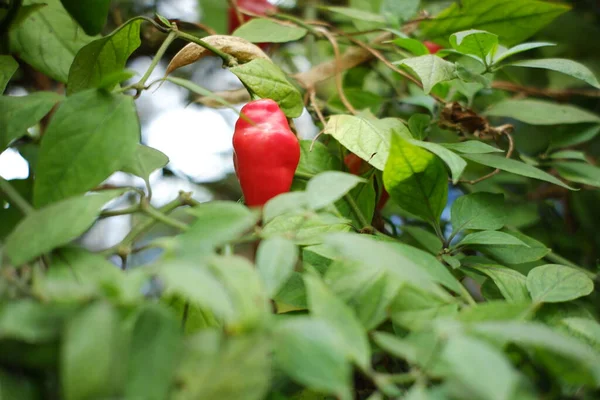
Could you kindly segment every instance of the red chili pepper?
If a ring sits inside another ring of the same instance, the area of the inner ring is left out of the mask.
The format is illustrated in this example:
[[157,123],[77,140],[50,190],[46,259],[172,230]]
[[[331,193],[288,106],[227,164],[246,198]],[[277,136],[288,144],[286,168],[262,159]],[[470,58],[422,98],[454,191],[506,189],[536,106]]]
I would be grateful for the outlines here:
[[[344,159],[344,163],[347,167],[350,173],[356,175],[360,175],[367,171],[368,165],[362,158],[353,153],[348,153]],[[376,207],[380,211],[386,204],[389,198],[389,195],[385,188],[382,191],[379,201]]]
[[[270,4],[268,0],[237,0],[238,7],[256,14],[264,16],[269,12],[277,12],[277,7],[271,4]],[[233,8],[229,8],[228,12],[229,16],[229,32],[230,34],[234,31],[241,25],[236,12]],[[247,15],[243,15],[244,22],[248,21],[253,18]]]
[[428,49],[430,54],[435,54],[439,51],[443,49],[443,47],[433,42],[429,41],[424,41],[423,43],[427,48]]
[[250,206],[262,206],[269,200],[278,195],[289,191],[300,159],[300,148],[298,139],[291,130],[285,115],[274,100],[268,99],[263,99],[250,102],[243,107],[241,111],[246,118],[241,117],[237,120],[233,137],[234,159],[235,170],[243,192],[246,204]]

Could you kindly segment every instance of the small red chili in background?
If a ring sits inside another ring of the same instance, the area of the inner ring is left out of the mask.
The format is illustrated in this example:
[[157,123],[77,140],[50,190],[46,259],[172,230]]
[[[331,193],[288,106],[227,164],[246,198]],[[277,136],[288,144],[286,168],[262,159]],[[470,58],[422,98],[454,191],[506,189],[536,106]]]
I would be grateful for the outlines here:
[[290,128],[287,118],[276,102],[270,99],[262,99],[249,102],[240,111],[245,117],[241,117],[237,120],[233,137],[234,159],[236,174],[240,183],[246,204],[250,206],[262,206],[269,200],[278,195],[289,191],[300,159],[300,146],[297,138]]
[[[237,0],[238,7],[256,14],[264,16],[269,12],[277,12],[277,7],[271,4],[270,4],[268,0]],[[229,32],[230,34],[236,30],[240,25],[238,17],[235,10],[230,7],[228,11],[229,19]],[[243,15],[244,23],[252,19],[252,17],[247,15]]]
[[424,41],[423,43],[427,48],[428,49],[430,54],[435,54],[439,51],[443,49],[443,47],[433,42],[429,41]]
[[[365,161],[354,153],[348,153],[344,159],[344,163],[347,167],[350,173],[356,175],[361,175],[367,171],[369,167],[368,163],[364,162]],[[386,204],[389,198],[389,195],[385,188],[382,191],[379,201],[376,207],[377,210],[381,210]]]

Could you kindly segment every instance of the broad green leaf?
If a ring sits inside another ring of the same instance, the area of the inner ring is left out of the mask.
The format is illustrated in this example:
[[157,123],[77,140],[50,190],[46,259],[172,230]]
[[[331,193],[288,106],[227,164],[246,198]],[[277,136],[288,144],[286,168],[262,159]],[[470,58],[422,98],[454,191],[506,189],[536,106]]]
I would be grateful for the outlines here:
[[344,7],[339,7],[332,6],[328,7],[319,7],[321,8],[334,13],[342,15],[351,19],[368,22],[375,23],[380,23],[382,24],[386,22],[384,17],[378,14],[354,8]]
[[167,398],[175,400],[203,399],[252,400],[262,400],[266,398],[270,387],[272,364],[271,359],[272,339],[261,332],[255,334],[237,335],[222,335],[218,330],[204,330],[186,340],[182,359],[177,368],[172,392]]
[[494,51],[498,44],[498,36],[492,33],[476,29],[472,29],[455,33],[450,36],[450,43],[454,49],[464,54],[474,55],[485,62],[489,54]]
[[396,324],[408,330],[417,331],[428,329],[432,320],[439,318],[454,317],[458,311],[458,303],[452,298],[445,297],[445,299],[412,286],[408,286],[401,289],[392,303],[389,307],[392,321]]
[[111,0],[95,0],[84,5],[80,0],[60,0],[67,11],[68,11],[84,30],[89,35],[96,35],[100,33],[106,22]]
[[571,105],[563,104],[558,104],[546,101],[527,99],[517,100],[509,99],[495,104],[487,110],[486,115],[491,116],[512,118],[533,125],[546,125],[569,124],[585,123],[587,122],[600,123],[600,117],[588,111]]
[[490,231],[483,231],[471,233],[465,236],[456,246],[477,245],[513,245],[529,247],[526,243],[507,233],[492,230]]
[[448,342],[442,352],[442,357],[449,366],[448,373],[452,378],[451,382],[455,380],[464,389],[463,393],[466,398],[477,398],[485,400],[511,400],[520,378],[507,357],[498,349],[483,341],[472,337],[455,335]]
[[404,140],[399,135],[395,133],[390,152],[383,176],[385,186],[394,202],[407,211],[420,217],[433,224],[437,224],[447,201],[448,191],[447,175],[441,160],[427,151]]
[[507,232],[528,245],[528,247],[520,245],[495,245],[473,246],[478,250],[490,256],[503,264],[519,264],[538,260],[547,255],[551,251],[544,244],[530,237],[519,232],[504,230]]
[[561,177],[570,181],[592,186],[600,187],[600,168],[596,166],[585,163],[577,162],[553,162],[552,165],[557,171]]
[[551,135],[549,149],[550,150],[578,145],[593,140],[600,132],[600,125],[594,124],[596,125],[583,124],[575,127],[571,126],[556,127],[553,131]]
[[[128,60],[131,55],[141,44],[140,35],[140,27],[143,20],[140,18],[131,20],[109,35],[91,42],[80,50],[77,54],[70,68],[68,77],[67,90],[68,95],[92,88],[99,88],[104,81],[112,74],[118,73],[124,69]],[[88,7],[79,6],[83,9]]]
[[251,20],[244,24],[234,31],[232,35],[243,38],[253,43],[283,43],[296,41],[304,37],[308,31],[304,28],[298,26],[279,23],[269,19],[259,18]]
[[288,239],[292,239],[297,245],[309,245],[322,243],[323,237],[329,233],[338,232],[349,232],[352,228],[349,220],[339,218],[329,215],[323,215],[311,216],[292,214],[285,214],[274,218],[263,228],[260,234],[263,239],[267,239],[274,236],[282,236]]
[[338,171],[327,171],[319,174],[309,181],[306,188],[307,199],[310,207],[315,210],[321,209],[335,202],[341,198],[353,188],[359,184],[366,183],[366,180],[358,176]]
[[498,152],[503,152],[503,150],[496,147],[494,147],[482,142],[474,140],[468,140],[468,141],[456,143],[440,143],[440,145],[449,149],[460,153],[473,154],[484,154]]
[[530,348],[543,349],[573,361],[590,371],[595,379],[596,385],[600,382],[600,355],[587,345],[565,334],[563,334],[543,324],[535,322],[518,322],[504,321],[502,322],[486,322],[473,325],[471,329],[473,332],[484,336],[495,341],[499,340],[513,343]]
[[164,286],[164,295],[167,296],[175,295],[194,305],[207,310],[215,314],[218,318],[222,319],[231,318],[235,311],[232,303],[223,284],[204,266],[190,263],[176,262],[178,263],[167,263],[157,268],[157,276],[161,281]]
[[57,110],[46,130],[41,143],[36,179],[34,187],[34,206],[40,207],[74,195],[83,193],[95,187],[121,168],[134,154],[140,139],[140,126],[133,100],[130,96],[110,94],[92,90],[68,97]]
[[418,140],[424,140],[427,136],[426,130],[431,123],[431,119],[430,115],[417,113],[412,115],[409,119],[408,124],[411,133],[414,138]]
[[225,330],[233,334],[245,332],[263,328],[268,319],[271,309],[264,285],[254,265],[246,258],[239,256],[218,256],[212,258],[209,266],[211,271],[223,284],[233,305],[234,312],[232,316],[225,319]]
[[117,395],[118,389],[115,385],[116,381],[119,377],[114,375],[119,371],[116,367],[118,363],[122,362],[119,350],[119,316],[116,310],[106,303],[95,303],[83,309],[72,319],[67,324],[63,338],[60,357],[60,374],[62,394],[66,400],[81,400],[93,398],[109,398]]
[[212,201],[214,202],[204,203],[189,209],[189,213],[196,218],[189,226],[189,230],[180,235],[175,238],[182,253],[193,255],[204,253],[234,240],[250,230],[255,225],[259,218],[259,216],[244,206],[238,203],[223,201]]
[[459,180],[467,164],[460,156],[438,144],[419,140],[410,140],[410,143],[423,148],[438,156],[447,165],[450,170],[452,178],[452,181],[455,185]]
[[446,40],[453,33],[469,29],[478,29],[488,31],[497,35],[500,42],[509,45],[515,45],[525,40],[559,16],[569,10],[568,6],[558,3],[553,3],[537,0],[462,0],[460,4],[454,2],[431,21],[424,21],[421,25],[423,29],[422,35],[432,40]]
[[507,321],[523,319],[527,314],[532,305],[529,303],[514,303],[501,300],[496,300],[476,304],[467,308],[463,308],[457,318],[459,320],[465,322],[503,321]]
[[[56,80],[66,83],[68,78],[69,69],[78,51],[93,39],[85,34],[63,7],[59,0],[43,0],[47,5],[32,13],[15,29],[10,31],[10,43],[12,52],[19,54],[19,57],[39,71],[44,73]],[[25,0],[23,4],[28,5],[34,4],[37,0]]]
[[575,269],[565,266],[553,264],[549,264],[534,268],[529,273],[527,277],[527,287],[534,301],[550,303],[570,301],[580,297],[589,295],[594,289],[594,282],[585,274]]
[[310,140],[300,140],[301,155],[299,164],[295,173],[304,176],[313,176],[318,174],[318,173],[330,170],[339,170],[343,167],[340,159],[332,155],[327,146],[320,142],[313,142]]
[[[361,218],[364,217],[368,221],[372,221],[376,206],[377,195],[375,185],[370,181],[364,184],[360,184],[349,192],[347,196],[345,196],[340,200],[335,203],[335,206],[342,216],[351,220],[354,227],[362,228],[364,223]],[[356,204],[356,206],[362,216],[360,218],[355,208],[350,203],[349,198],[353,199]]]
[[158,305],[149,304],[140,311],[134,326],[128,365],[128,370],[125,389],[125,398],[142,398],[150,400],[160,400],[167,398],[172,384],[171,379],[180,355],[181,332],[180,323],[167,309]]
[[241,80],[244,85],[258,96],[262,98],[269,98],[277,102],[280,107],[287,117],[292,118],[296,118],[300,116],[304,107],[301,94],[298,90],[287,78],[283,71],[277,66],[270,61],[262,59],[255,59],[247,63],[228,69],[233,73]]
[[0,96],[0,153],[6,149],[12,141],[17,139],[27,134],[27,129],[37,124],[42,118],[48,114],[55,105],[62,100],[62,96],[53,92],[35,92],[26,96]]
[[335,115],[329,119],[323,133],[332,135],[337,140],[346,148],[379,170],[383,170],[388,156],[391,143],[391,132],[395,131],[406,138],[411,138],[410,133],[404,124],[399,120],[392,118],[388,118],[380,120],[374,120],[356,116],[344,115]]
[[0,55],[0,95],[4,92],[10,80],[14,74],[18,69],[19,66],[12,56],[6,55]]
[[590,319],[575,317],[567,317],[569,318],[564,318],[561,322],[565,325],[571,330],[576,332],[580,334],[586,338],[597,347],[596,348],[597,350],[600,345],[600,325],[597,321]]
[[482,230],[495,230],[500,229],[504,226],[507,214],[504,203],[504,198],[502,194],[498,194],[482,192],[459,196],[452,205],[451,214],[451,221],[454,232],[473,229]]
[[594,74],[586,66],[574,61],[566,59],[536,59],[532,60],[526,60],[513,62],[504,66],[509,66],[533,68],[545,69],[563,73],[581,80],[596,88],[600,88],[600,84]]
[[504,157],[481,154],[463,154],[463,157],[474,162],[494,168],[509,172],[518,175],[540,180],[548,182],[572,190],[572,188],[553,176],[537,168],[525,163],[512,159],[508,159]]
[[451,80],[456,78],[455,72],[456,68],[455,64],[449,62],[435,55],[424,55],[417,57],[404,59],[400,61],[396,62],[396,64],[409,67],[420,79],[423,85],[423,90],[427,95],[437,83]]
[[506,49],[500,47],[493,58],[494,65],[505,59],[514,55],[530,50],[543,47],[551,46],[555,46],[555,43],[541,42],[532,42],[528,43],[523,43],[510,48]]
[[140,144],[138,144],[135,152],[132,158],[125,163],[121,170],[142,178],[146,183],[149,188],[150,185],[149,180],[151,173],[166,166],[169,162],[169,158],[163,153],[151,147]]
[[587,163],[588,161],[585,152],[581,151],[571,150],[561,150],[563,151],[558,151],[554,153],[550,154],[549,158],[554,159],[560,159],[577,160],[582,161]]
[[267,295],[271,298],[276,295],[289,278],[293,272],[298,259],[298,248],[294,243],[286,239],[279,237],[273,237],[260,243],[256,256],[256,264],[258,272],[262,278],[267,291]]
[[421,56],[429,54],[429,51],[425,45],[420,41],[415,39],[409,38],[397,38],[392,41],[392,43],[410,52],[415,56]]
[[278,312],[283,312],[281,309],[282,305],[299,309],[307,309],[306,292],[302,276],[299,272],[294,271],[290,277],[273,299],[276,303]]
[[4,248],[5,253],[15,266],[21,265],[54,249],[69,243],[77,238],[90,228],[100,213],[104,205],[116,197],[122,194],[122,190],[109,191],[87,196],[72,197],[45,207],[35,211],[24,218],[6,240]]
[[412,237],[421,245],[423,249],[434,255],[436,255],[442,250],[443,244],[439,237],[438,237],[433,233],[427,230],[420,227],[407,225],[402,227],[402,230]]
[[302,213],[308,209],[308,198],[305,192],[301,191],[294,191],[281,194],[268,201],[263,208],[263,221],[266,223],[281,215],[289,213]]
[[294,380],[312,389],[335,395],[342,399],[347,400],[352,398],[350,391],[352,369],[347,359],[345,346],[340,342],[339,332],[328,322],[319,318],[300,316],[279,322],[274,328],[274,358],[277,365],[281,369]]
[[506,300],[512,303],[527,303],[531,301],[527,289],[526,282],[527,278],[522,274],[515,270],[503,267],[499,265],[490,265],[478,264],[470,267],[486,275],[492,279]]
[[405,339],[396,336],[386,332],[373,332],[372,337],[375,343],[385,351],[390,354],[400,359],[404,359],[412,362],[417,359],[417,351],[412,344]]
[[305,274],[304,279],[307,292],[308,305],[311,313],[314,317],[327,321],[336,330],[339,340],[344,352],[348,356],[358,365],[362,368],[368,368],[370,365],[370,349],[366,333],[353,311],[343,302],[331,293],[331,292],[324,284],[319,277]]
[[68,305],[41,303],[31,299],[21,299],[6,302],[0,310],[0,339],[4,340],[15,340],[27,343],[49,343],[58,340],[61,334],[64,322],[78,310],[75,307]]

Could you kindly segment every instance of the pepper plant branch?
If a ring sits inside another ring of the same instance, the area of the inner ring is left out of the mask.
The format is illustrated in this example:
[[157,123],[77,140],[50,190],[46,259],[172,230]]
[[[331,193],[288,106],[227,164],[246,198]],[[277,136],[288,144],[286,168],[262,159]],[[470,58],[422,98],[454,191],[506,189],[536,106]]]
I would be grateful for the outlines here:
[[10,203],[17,207],[21,212],[25,215],[32,213],[34,209],[18,192],[7,180],[0,176],[0,189],[8,198]]

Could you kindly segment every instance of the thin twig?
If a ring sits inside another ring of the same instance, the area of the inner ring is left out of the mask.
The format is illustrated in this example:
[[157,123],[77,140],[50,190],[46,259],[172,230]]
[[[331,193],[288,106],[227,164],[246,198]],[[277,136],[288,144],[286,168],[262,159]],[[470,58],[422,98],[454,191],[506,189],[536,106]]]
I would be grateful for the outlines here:
[[[501,170],[497,168],[490,173],[479,178],[472,180],[460,180],[459,182],[463,183],[467,183],[473,185],[480,182],[490,178],[498,174]],[[507,137],[509,143],[509,147],[506,154],[506,159],[510,159],[513,153],[514,149],[514,141],[511,134],[504,130],[503,135]]]
[[0,176],[0,189],[8,198],[10,203],[17,207],[24,215],[28,215],[34,211],[34,209],[14,188],[7,180]]
[[557,90],[536,88],[534,87],[524,86],[504,81],[497,81],[492,83],[492,88],[513,92],[521,93],[525,95],[546,97],[558,99],[565,99],[575,95],[600,98],[600,90],[572,89]]

